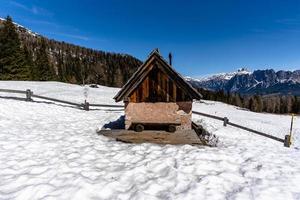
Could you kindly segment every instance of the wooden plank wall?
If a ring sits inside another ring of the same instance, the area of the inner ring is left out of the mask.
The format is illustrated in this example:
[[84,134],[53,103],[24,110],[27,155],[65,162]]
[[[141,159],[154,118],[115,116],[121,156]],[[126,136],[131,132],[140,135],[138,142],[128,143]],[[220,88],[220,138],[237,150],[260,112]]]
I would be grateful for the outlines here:
[[166,102],[187,101],[192,101],[192,100],[188,95],[187,96],[185,91],[178,87],[171,77],[170,77],[165,73],[156,67],[155,66],[149,74],[137,88],[138,89],[134,90],[130,96],[130,102]]

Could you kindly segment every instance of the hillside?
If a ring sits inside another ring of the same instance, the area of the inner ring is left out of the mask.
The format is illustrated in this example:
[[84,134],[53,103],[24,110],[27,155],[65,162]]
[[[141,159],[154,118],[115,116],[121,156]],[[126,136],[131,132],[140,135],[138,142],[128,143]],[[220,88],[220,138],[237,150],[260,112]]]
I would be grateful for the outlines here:
[[[71,83],[77,83],[82,84],[83,82],[88,83],[95,83],[110,86],[117,86],[119,87],[123,85],[141,63],[142,62],[132,56],[124,54],[106,52],[87,48],[47,38],[20,25],[15,23],[16,29],[23,47],[30,55],[26,57],[32,57],[33,61],[37,60],[37,52],[44,43],[47,56],[47,58],[55,74],[55,80],[58,80]],[[3,28],[4,19],[0,19],[0,29]]]
[[[0,199],[20,199],[24,200],[51,199],[193,199],[299,199],[300,169],[300,129],[299,116],[295,120],[293,147],[285,148],[283,144],[233,127],[223,127],[222,122],[203,117],[193,116],[193,120],[203,125],[211,132],[219,137],[220,144],[215,148],[200,146],[180,145],[130,144],[118,142],[96,134],[96,130],[110,121],[114,121],[124,114],[119,110],[100,109],[88,111],[79,110],[62,104],[41,102],[29,102],[6,98],[12,94],[1,93],[0,104],[0,178]],[[251,127],[282,138],[288,133],[291,119],[289,115],[279,115],[256,113],[243,110],[237,107],[214,101],[194,102],[194,110],[229,118],[231,122]],[[55,82],[40,82],[0,81],[0,88],[23,89],[31,89],[37,94],[79,102],[84,99],[82,86]],[[101,86],[97,88],[89,88],[89,102],[98,103],[113,103],[113,97],[119,89]]]
[[291,71],[287,71],[281,70],[276,72],[276,71],[272,69],[262,70],[257,70],[250,72],[245,69],[241,69],[236,72],[230,73],[224,73],[201,79],[189,79],[193,86],[199,88],[204,88],[209,90],[216,91],[222,90],[227,92],[236,93],[247,95],[261,94],[262,95],[272,94],[283,95],[295,95],[300,96],[300,70]]

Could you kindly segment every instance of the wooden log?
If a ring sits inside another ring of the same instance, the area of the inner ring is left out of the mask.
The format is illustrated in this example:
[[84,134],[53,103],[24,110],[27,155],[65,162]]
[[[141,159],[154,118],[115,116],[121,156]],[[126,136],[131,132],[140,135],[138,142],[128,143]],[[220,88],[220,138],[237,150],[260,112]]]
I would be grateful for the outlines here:
[[173,98],[175,103],[177,101],[177,97],[176,99],[177,96],[176,91],[177,91],[177,87],[174,81],[173,82]]

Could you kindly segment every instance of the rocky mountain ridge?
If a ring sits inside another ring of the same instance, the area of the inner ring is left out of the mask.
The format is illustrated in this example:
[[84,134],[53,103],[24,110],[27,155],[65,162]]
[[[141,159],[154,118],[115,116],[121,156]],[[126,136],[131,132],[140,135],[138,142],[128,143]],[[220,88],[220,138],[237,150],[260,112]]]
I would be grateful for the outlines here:
[[260,94],[264,95],[269,94],[292,95],[300,95],[300,70],[290,71],[281,70],[276,72],[274,69],[258,70],[251,72],[247,70],[243,69],[233,73],[225,73],[209,77],[202,79],[193,79],[189,78],[187,79],[194,87],[199,88],[203,88],[209,90],[215,91],[222,90],[226,92],[235,93],[239,93],[249,95],[256,94]]

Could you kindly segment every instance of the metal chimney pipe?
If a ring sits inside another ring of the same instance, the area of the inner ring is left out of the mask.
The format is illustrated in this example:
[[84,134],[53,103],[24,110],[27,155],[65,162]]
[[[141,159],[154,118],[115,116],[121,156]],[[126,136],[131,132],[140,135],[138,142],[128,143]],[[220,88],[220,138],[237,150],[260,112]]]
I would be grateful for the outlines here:
[[172,55],[170,51],[169,56],[169,65],[172,66]]

